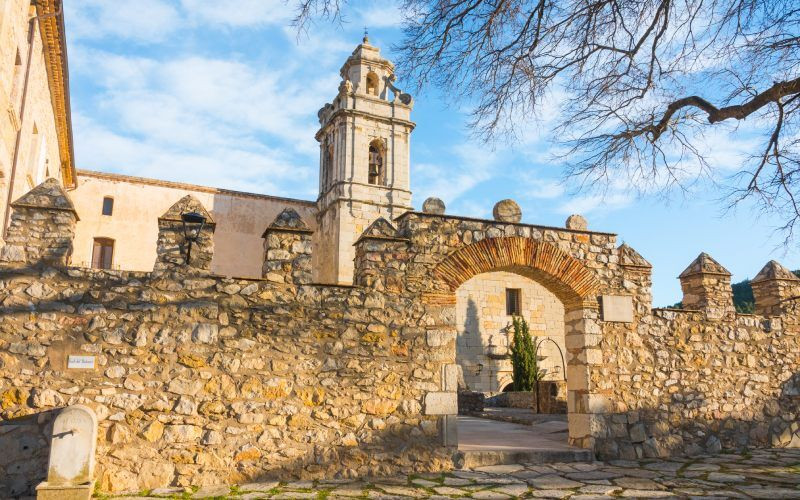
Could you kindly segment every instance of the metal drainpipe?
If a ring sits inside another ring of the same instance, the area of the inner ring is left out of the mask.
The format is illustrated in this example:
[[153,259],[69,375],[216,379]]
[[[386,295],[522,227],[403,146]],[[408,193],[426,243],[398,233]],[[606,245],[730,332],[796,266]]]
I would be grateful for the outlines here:
[[[3,221],[3,239],[7,238],[7,234],[9,222],[13,191],[17,167],[19,159],[19,154],[22,132],[25,121],[24,117],[28,92],[28,87],[33,55],[35,28],[36,23],[39,19],[43,19],[60,15],[63,7],[59,4],[59,8],[54,12],[41,16],[34,16],[29,20],[28,41],[29,45],[28,52],[28,57],[26,63],[26,69],[23,84],[19,117],[20,127],[16,135],[13,159]],[[31,5],[36,5],[36,1],[32,0]]]

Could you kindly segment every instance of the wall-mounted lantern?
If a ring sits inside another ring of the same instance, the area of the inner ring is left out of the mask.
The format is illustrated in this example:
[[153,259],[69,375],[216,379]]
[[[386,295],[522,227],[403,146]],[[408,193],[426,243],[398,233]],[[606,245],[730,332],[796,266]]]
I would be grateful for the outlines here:
[[478,376],[480,375],[484,367],[485,366],[481,363],[478,363],[475,367],[475,375]]
[[205,216],[197,212],[188,212],[181,214],[184,236],[187,242],[186,262],[188,265],[190,261],[191,247],[192,243],[197,241],[204,227],[206,220]]

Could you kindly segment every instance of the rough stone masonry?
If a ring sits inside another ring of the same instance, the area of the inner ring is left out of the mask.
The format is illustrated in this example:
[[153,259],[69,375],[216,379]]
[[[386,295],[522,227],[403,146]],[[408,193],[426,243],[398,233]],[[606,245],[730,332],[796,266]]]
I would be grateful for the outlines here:
[[91,407],[98,416],[97,475],[101,491],[131,491],[174,485],[232,483],[270,478],[351,477],[452,469],[456,442],[455,291],[461,283],[482,272],[504,270],[528,276],[552,291],[564,303],[570,443],[593,449],[600,458],[639,458],[772,446],[800,446],[797,403],[800,396],[797,298],[800,282],[774,261],[763,268],[754,286],[759,315],[737,315],[730,305],[730,273],[704,253],[681,276],[685,297],[683,310],[650,309],[650,264],[627,245],[616,246],[616,235],[587,231],[585,223],[556,228],[409,211],[391,222],[379,218],[355,241],[354,286],[310,284],[311,233],[297,214],[288,208],[265,231],[264,279],[248,280],[212,275],[207,267],[213,253],[213,220],[202,228],[187,264],[180,212],[206,210],[190,196],[180,200],[159,220],[158,257],[150,273],[83,269],[67,266],[76,216],[69,199],[55,182],[47,181],[16,201],[7,244],[0,253],[0,489],[16,494],[28,493],[46,474],[50,427],[60,408],[77,403]]

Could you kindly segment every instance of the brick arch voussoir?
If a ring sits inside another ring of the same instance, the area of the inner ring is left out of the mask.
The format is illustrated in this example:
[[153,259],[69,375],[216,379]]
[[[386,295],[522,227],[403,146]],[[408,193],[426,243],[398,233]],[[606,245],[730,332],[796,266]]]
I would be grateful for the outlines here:
[[451,253],[433,269],[433,277],[443,284],[445,288],[454,293],[461,284],[478,274],[500,270],[515,270],[525,275],[527,270],[557,294],[567,307],[577,307],[595,302],[599,283],[595,274],[580,261],[552,244],[536,241],[522,237],[498,237],[484,239],[461,248]]

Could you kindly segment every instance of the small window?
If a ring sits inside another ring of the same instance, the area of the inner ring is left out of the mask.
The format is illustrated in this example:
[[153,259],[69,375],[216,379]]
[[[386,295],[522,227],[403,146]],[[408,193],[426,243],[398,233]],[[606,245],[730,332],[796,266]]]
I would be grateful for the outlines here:
[[512,316],[521,316],[521,296],[520,289],[506,288],[506,314]]
[[102,207],[102,215],[109,216],[113,215],[113,208],[114,202],[113,198],[109,197],[104,197]]
[[114,240],[106,238],[95,238],[94,240],[92,258],[92,268],[99,269],[111,269],[113,260]]

